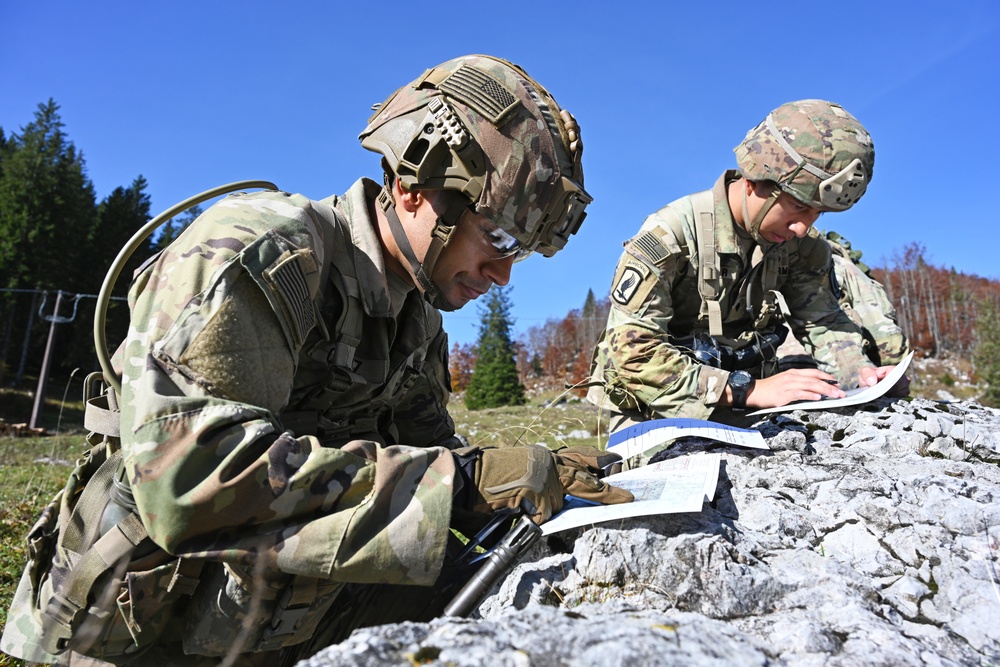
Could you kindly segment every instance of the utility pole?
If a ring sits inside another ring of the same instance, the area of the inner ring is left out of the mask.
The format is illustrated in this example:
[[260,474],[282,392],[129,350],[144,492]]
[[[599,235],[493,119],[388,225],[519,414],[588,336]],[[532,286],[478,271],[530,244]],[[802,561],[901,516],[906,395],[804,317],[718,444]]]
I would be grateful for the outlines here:
[[72,321],[75,317],[76,310],[74,306],[74,316],[70,318],[61,318],[59,314],[64,292],[58,290],[53,316],[45,318],[50,321],[50,328],[42,366],[39,375],[29,427],[33,429],[38,427],[38,422],[41,412],[47,387],[48,375],[55,342],[57,324]]

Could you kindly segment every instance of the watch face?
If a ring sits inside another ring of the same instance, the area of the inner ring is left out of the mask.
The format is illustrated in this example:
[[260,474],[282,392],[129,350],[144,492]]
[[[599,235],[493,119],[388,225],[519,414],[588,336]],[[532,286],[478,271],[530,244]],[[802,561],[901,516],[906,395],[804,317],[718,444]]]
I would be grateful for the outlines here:
[[734,410],[741,411],[745,409],[749,391],[753,381],[752,377],[748,372],[740,370],[731,373],[729,377],[728,382],[732,392],[732,405]]
[[749,386],[752,378],[746,371],[737,371],[730,374],[729,384],[735,388],[745,388]]

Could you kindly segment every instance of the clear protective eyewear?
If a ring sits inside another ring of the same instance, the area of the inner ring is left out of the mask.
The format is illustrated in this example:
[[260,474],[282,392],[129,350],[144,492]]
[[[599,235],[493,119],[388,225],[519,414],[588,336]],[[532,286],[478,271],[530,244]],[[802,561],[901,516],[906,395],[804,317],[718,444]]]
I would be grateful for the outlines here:
[[499,259],[516,255],[515,263],[521,261],[534,252],[539,252],[545,256],[551,256],[564,247],[570,236],[577,233],[586,215],[586,206],[594,200],[578,183],[566,177],[562,177],[554,185],[554,190],[537,229],[528,242],[523,242],[507,232],[494,222],[494,229],[483,229],[483,234],[495,253],[499,254]]
[[527,258],[533,251],[525,247],[518,239],[496,226],[492,229],[487,229],[486,226],[482,226],[481,231],[487,243],[488,243],[497,259],[505,259],[513,256],[516,263]]

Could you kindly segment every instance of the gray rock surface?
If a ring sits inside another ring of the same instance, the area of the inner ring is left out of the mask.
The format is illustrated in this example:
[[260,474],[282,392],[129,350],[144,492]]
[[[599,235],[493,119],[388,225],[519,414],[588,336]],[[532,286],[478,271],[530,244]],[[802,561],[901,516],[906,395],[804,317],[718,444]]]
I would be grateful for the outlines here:
[[358,630],[348,639],[299,664],[314,667],[386,665],[778,665],[802,666],[899,665],[1000,665],[1000,412],[971,403],[879,400],[860,409],[776,414],[757,424],[773,451],[740,450],[697,438],[678,441],[658,458],[707,449],[725,454],[716,499],[700,513],[639,518],[561,533],[540,542],[470,619],[439,619],[427,624],[398,624]]

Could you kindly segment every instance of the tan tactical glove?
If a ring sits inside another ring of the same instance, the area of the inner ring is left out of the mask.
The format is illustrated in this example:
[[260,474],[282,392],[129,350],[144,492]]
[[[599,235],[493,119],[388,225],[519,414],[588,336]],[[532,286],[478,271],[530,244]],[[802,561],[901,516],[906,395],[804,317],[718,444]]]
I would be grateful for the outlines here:
[[604,504],[616,504],[634,501],[633,493],[610,485],[600,479],[605,476],[620,471],[622,459],[620,455],[592,447],[582,446],[574,446],[559,449],[552,452],[557,464],[561,484],[566,493],[583,499]]
[[564,495],[568,493],[594,502],[611,503],[630,502],[633,498],[631,493],[608,485],[597,478],[603,473],[600,462],[610,462],[621,457],[591,448],[567,448],[557,454],[537,445],[518,447],[482,449],[475,447],[454,451],[458,471],[463,480],[456,493],[456,505],[482,513],[492,513],[500,509],[524,507],[529,510],[533,521],[541,524],[562,508]]

